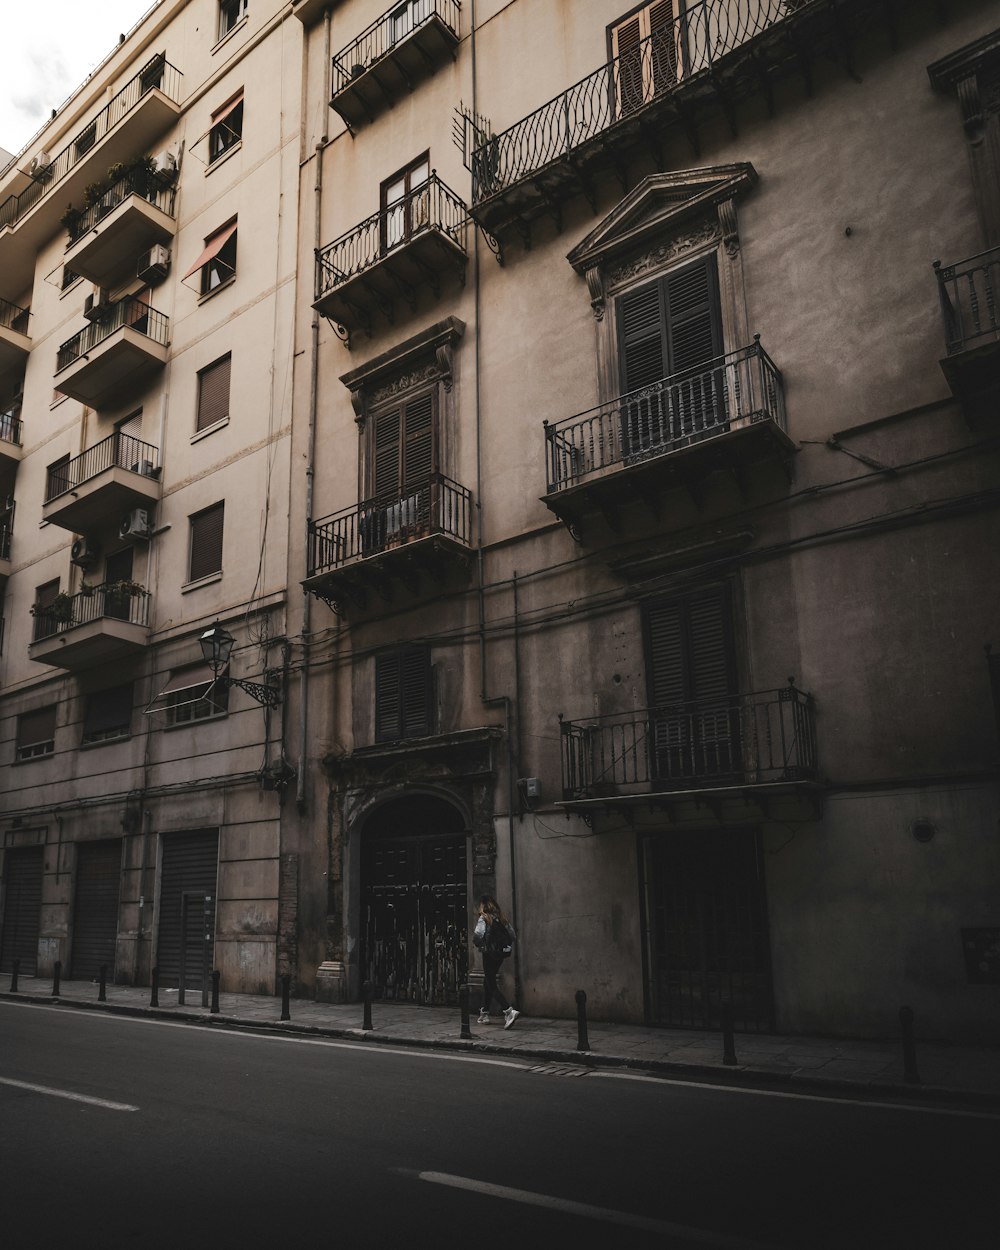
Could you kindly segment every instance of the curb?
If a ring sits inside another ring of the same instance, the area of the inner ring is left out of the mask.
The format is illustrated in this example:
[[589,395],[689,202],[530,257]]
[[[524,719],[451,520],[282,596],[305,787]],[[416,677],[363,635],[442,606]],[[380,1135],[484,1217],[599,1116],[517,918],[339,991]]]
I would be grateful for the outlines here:
[[209,1015],[181,1010],[0,991],[0,999],[42,1006],[60,1006],[156,1020],[176,1021],[205,1028],[223,1027],[276,1037],[287,1034],[358,1041],[378,1046],[439,1050],[526,1059],[598,1069],[613,1069],[719,1087],[784,1090],[791,1094],[810,1094],[848,1101],[863,1097],[887,1098],[906,1104],[945,1102],[984,1109],[1000,1108],[1000,1092],[927,1085],[817,1077],[809,1070],[777,1071],[741,1064],[722,1069],[712,1065],[651,1059],[639,1060],[622,1056],[547,1047],[506,1047],[475,1039],[417,1038],[354,1028],[302,1024],[291,1021],[258,1021],[221,1014]]

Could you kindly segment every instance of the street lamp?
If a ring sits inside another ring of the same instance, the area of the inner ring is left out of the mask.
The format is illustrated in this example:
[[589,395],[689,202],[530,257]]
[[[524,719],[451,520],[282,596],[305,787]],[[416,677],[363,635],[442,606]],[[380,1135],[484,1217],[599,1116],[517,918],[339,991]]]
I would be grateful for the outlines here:
[[271,686],[229,677],[223,672],[228,665],[235,641],[232,635],[217,621],[199,637],[199,644],[205,661],[212,671],[215,681],[223,683],[227,687],[236,686],[248,693],[258,703],[275,708],[280,702],[279,692]]

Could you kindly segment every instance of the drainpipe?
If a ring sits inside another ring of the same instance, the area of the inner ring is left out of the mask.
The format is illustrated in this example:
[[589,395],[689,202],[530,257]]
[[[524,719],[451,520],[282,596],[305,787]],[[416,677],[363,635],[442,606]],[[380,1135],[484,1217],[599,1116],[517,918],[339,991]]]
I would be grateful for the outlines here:
[[[485,584],[483,551],[481,383],[481,258],[479,232],[473,227],[473,244],[475,278],[474,289],[475,330],[474,338],[475,396],[476,495],[478,626],[480,671],[480,700],[487,707],[503,706],[504,712],[504,729],[507,748],[507,795],[510,871],[510,910],[512,915],[517,915],[514,831],[514,808],[516,760],[513,747],[513,728],[514,710],[511,699],[505,695],[490,696],[487,692],[486,657]],[[476,47],[476,2],[471,0],[470,23],[470,45],[473,115],[478,117],[478,89]],[[521,985],[519,943],[515,943],[513,954],[515,991],[515,1001],[521,1001]]]

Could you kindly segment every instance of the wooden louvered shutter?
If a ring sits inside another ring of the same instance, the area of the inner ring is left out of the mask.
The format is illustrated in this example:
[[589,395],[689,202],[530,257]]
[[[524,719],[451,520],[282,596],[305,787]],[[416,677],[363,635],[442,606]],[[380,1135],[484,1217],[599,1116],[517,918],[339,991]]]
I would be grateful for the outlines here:
[[629,114],[642,106],[644,100],[640,13],[612,29],[612,55],[614,59],[615,75],[616,112],[620,117]]
[[423,647],[413,647],[377,656],[375,664],[375,735],[377,741],[388,741],[403,738],[425,736],[431,731],[431,676],[430,651]]
[[429,392],[408,402],[405,407],[405,434],[404,438],[402,486],[404,493],[426,482],[434,468],[434,398],[433,393]]
[[376,499],[391,498],[398,496],[400,481],[400,437],[402,418],[402,409],[394,409],[377,415],[373,420],[371,485],[373,495]]
[[669,373],[677,373],[706,364],[721,353],[721,335],[716,258],[712,255],[668,274],[664,280],[668,344]]
[[190,580],[194,581],[222,570],[224,517],[224,503],[220,503],[192,517],[191,524]]
[[664,378],[667,372],[665,351],[661,283],[653,282],[627,293],[619,302],[619,323],[620,327],[622,390],[626,393],[652,384]]
[[231,372],[231,355],[228,354],[199,373],[199,392],[196,430],[200,431],[229,416],[229,407]]
[[674,0],[661,0],[649,6],[648,17],[650,40],[649,64],[652,78],[652,91],[656,93],[674,85],[678,80],[677,30],[674,25]]

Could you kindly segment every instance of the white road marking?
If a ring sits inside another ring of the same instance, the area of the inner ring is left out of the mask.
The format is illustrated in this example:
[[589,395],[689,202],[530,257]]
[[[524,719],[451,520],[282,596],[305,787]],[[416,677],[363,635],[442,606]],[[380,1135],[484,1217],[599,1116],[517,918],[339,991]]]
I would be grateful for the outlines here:
[[423,1181],[523,1204],[541,1207],[590,1220],[596,1220],[666,1236],[676,1237],[725,1250],[768,1250],[763,1244],[723,1233],[660,1220],[628,1212],[605,1208],[548,1195],[434,1171],[408,1172],[404,1169],[393,1169]]
[[[668,1078],[650,1074],[593,1067],[588,1075],[605,1079],[646,1082],[665,1087],[677,1086],[682,1089],[833,1104],[844,1107],[863,1107],[912,1113],[992,1120],[1000,1120],[1000,1112],[985,1111],[874,1099],[861,1099],[846,1093],[843,1097],[785,1090],[772,1090],[713,1083],[691,1079]],[[429,1060],[502,1067],[528,1072],[538,1064],[531,1056],[509,1059],[386,1044],[344,1041],[336,1038],[309,1038],[291,1034],[268,1033],[215,1026],[195,1026],[212,1035],[222,1035],[291,1044],[346,1049],[369,1055],[387,1054]],[[112,1014],[98,1010],[77,1009],[75,1014],[106,1022],[121,1022],[176,1029],[191,1029],[192,1023]],[[27,1009],[31,1003],[0,999],[0,1007],[7,1005]],[[360,1037],[364,1031],[355,1030]]]
[[68,1091],[7,1078],[0,1077],[0,1084],[36,1093],[84,1103],[110,1110],[129,1112],[136,1112],[140,1110],[138,1106],[111,1101]]

